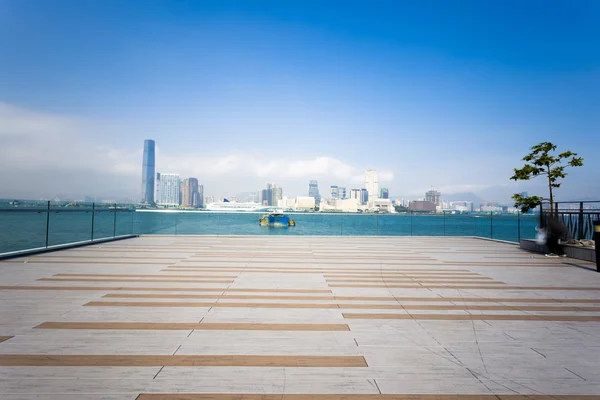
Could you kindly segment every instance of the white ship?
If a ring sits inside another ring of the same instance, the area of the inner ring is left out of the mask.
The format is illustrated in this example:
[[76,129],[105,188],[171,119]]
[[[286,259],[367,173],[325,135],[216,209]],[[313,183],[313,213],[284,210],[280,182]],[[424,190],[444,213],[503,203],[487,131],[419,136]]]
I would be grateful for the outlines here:
[[269,210],[269,206],[265,206],[259,203],[253,202],[231,202],[226,199],[221,202],[216,202],[210,203],[205,207],[209,211],[234,212],[257,212]]

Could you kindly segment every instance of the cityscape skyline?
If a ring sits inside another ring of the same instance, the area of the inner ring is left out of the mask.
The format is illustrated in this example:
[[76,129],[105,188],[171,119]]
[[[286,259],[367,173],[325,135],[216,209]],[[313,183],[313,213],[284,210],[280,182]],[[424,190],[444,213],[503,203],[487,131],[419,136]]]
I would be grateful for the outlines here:
[[600,199],[600,162],[593,149],[600,147],[600,56],[594,39],[600,36],[600,2],[555,1],[550,8],[513,1],[412,4],[384,1],[376,7],[344,2],[288,4],[268,1],[227,3],[130,1],[126,2],[26,2],[2,1],[0,20],[0,168],[10,173],[0,174],[0,198],[104,197],[140,199],[141,142],[149,137],[157,141],[155,171],[176,172],[182,177],[197,177],[204,185],[206,196],[225,197],[258,190],[268,182],[276,182],[290,195],[307,195],[307,181],[317,179],[324,195],[332,184],[351,190],[362,184],[365,170],[379,169],[379,186],[388,189],[391,198],[420,198],[432,185],[445,195],[470,192],[485,200],[509,203],[512,194],[526,191],[533,195],[545,195],[544,181],[513,182],[509,178],[531,146],[543,141],[554,142],[560,150],[572,150],[585,159],[585,166],[571,171],[556,195],[559,200]]

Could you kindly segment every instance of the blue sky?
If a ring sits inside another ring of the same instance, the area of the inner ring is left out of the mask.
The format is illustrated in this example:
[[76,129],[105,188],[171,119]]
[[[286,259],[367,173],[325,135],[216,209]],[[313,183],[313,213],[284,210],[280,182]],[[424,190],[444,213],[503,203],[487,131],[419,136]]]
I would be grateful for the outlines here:
[[61,194],[119,196],[137,196],[141,186],[141,150],[144,138],[155,138],[158,148],[157,169],[200,178],[207,194],[219,196],[260,189],[267,181],[278,182],[289,196],[307,194],[309,179],[319,179],[322,192],[331,184],[360,188],[361,174],[368,168],[378,168],[393,197],[418,197],[433,184],[445,193],[473,191],[490,200],[507,201],[514,191],[544,192],[542,180],[515,184],[508,179],[530,146],[549,140],[586,158],[584,167],[573,171],[558,196],[565,200],[583,197],[600,198],[600,157],[595,155],[600,147],[600,52],[596,50],[600,35],[600,1],[380,1],[376,2],[256,1],[0,1],[0,151],[3,165],[15,172],[0,182],[0,195],[34,197]]

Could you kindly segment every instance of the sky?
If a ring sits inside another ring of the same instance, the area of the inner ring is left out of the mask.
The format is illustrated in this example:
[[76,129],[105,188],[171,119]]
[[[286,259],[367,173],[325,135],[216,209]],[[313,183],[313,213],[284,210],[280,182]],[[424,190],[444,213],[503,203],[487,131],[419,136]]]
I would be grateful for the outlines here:
[[593,0],[549,1],[518,0],[390,1],[216,1],[0,0],[0,171],[0,197],[33,199],[58,196],[140,197],[143,139],[155,139],[157,147],[157,171],[198,178],[207,195],[218,197],[262,189],[266,182],[276,182],[287,196],[307,195],[309,179],[317,179],[322,194],[332,185],[364,188],[364,170],[379,169],[381,187],[388,187],[392,198],[419,198],[433,185],[444,194],[472,192],[487,200],[508,202],[514,192],[546,195],[543,178],[518,183],[509,179],[531,146],[547,140],[584,157],[584,167],[571,170],[557,196],[560,200],[600,199],[600,50],[600,2]]

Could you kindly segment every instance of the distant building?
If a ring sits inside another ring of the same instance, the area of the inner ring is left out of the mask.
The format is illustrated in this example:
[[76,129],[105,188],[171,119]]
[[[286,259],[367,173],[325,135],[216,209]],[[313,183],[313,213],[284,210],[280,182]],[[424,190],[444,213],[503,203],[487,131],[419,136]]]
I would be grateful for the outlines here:
[[340,187],[338,188],[339,198],[340,200],[344,200],[348,199],[347,194],[347,189],[344,187]]
[[300,196],[296,198],[296,208],[300,210],[314,210],[317,204],[315,202],[315,198],[310,196]]
[[277,205],[279,202],[283,197],[283,192],[282,188],[277,186],[278,185],[274,185],[272,189],[272,204],[269,205]]
[[339,194],[339,187],[335,185],[331,185],[333,186],[330,186],[330,192],[329,199],[332,200],[338,200],[340,199]]
[[360,199],[359,203],[362,205],[364,205],[368,203],[369,199],[369,195],[368,190],[363,188],[364,189],[360,189]]
[[155,203],[155,196],[154,198],[155,190],[155,141],[149,139],[144,141],[143,163],[142,168],[142,196],[141,203],[150,205]]
[[177,207],[180,203],[180,180],[178,174],[166,174],[156,173],[156,184],[157,188],[156,195],[156,204],[169,207]]
[[373,200],[379,198],[378,170],[367,170],[365,176],[365,187],[368,193],[368,198]]
[[309,189],[308,196],[312,197],[315,199],[315,203],[316,205],[320,204],[320,200],[321,200],[318,187],[318,182],[315,180],[310,180],[309,183]]
[[261,204],[267,206],[277,206],[279,201],[282,200],[283,196],[282,188],[277,186],[276,184],[268,183],[266,189],[263,189],[261,193]]
[[197,199],[194,200],[197,208],[202,208],[204,207],[206,203],[204,201],[204,190],[203,185],[198,185],[198,190],[196,194],[197,195]]
[[418,201],[410,201],[409,204],[409,210],[412,211],[433,212],[437,211],[436,210],[436,206],[433,202],[420,200]]
[[181,205],[184,207],[193,208],[197,208],[202,206],[202,196],[199,191],[198,179],[194,178],[188,178],[181,181],[180,189],[181,195]]
[[356,200],[360,202],[360,195],[361,189],[351,189],[349,198],[352,199]]
[[527,198],[528,196],[528,192],[526,191],[519,193],[520,196],[524,198]]
[[441,204],[440,203],[440,199],[441,193],[434,189],[430,189],[432,190],[427,191],[425,195],[425,200],[435,204],[436,206]]
[[389,199],[389,190],[386,188],[381,188],[380,192],[380,196],[378,196],[382,199]]

